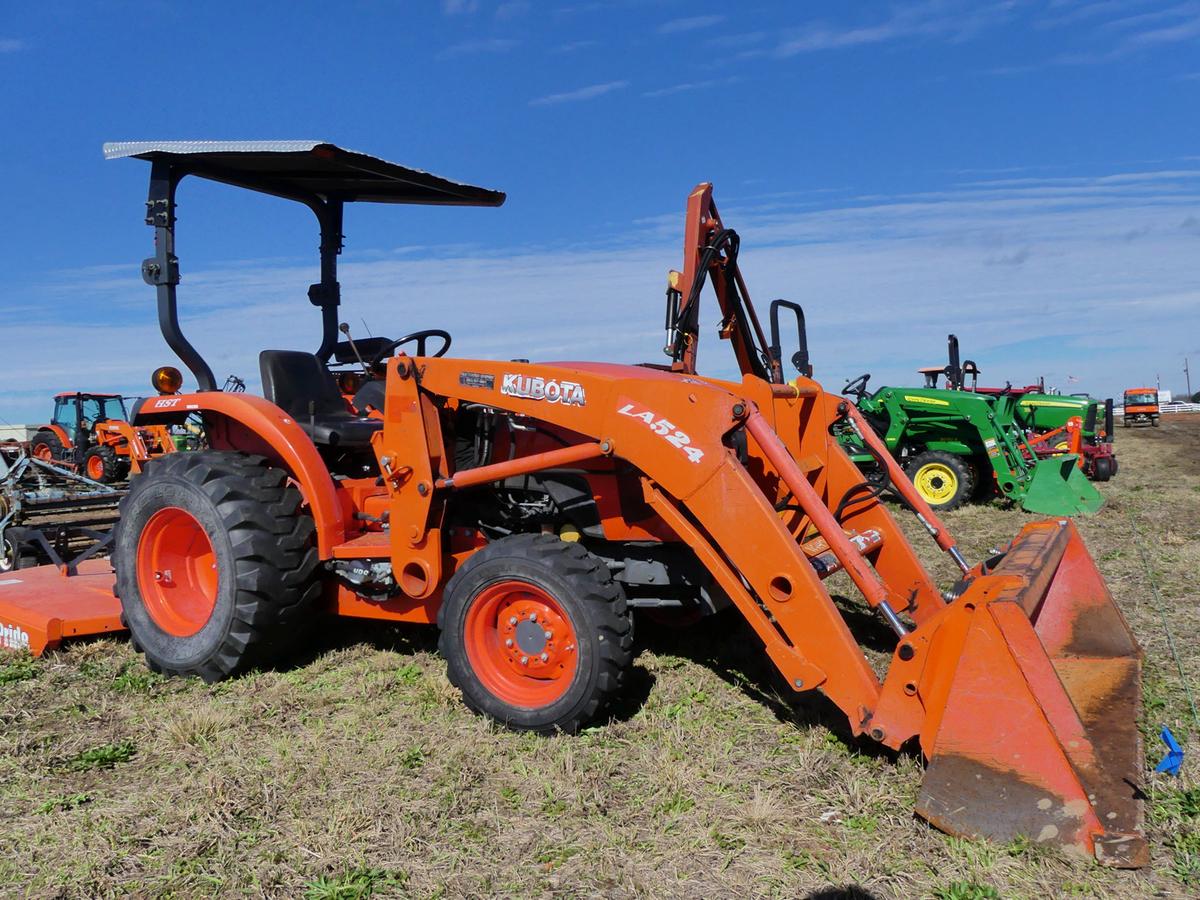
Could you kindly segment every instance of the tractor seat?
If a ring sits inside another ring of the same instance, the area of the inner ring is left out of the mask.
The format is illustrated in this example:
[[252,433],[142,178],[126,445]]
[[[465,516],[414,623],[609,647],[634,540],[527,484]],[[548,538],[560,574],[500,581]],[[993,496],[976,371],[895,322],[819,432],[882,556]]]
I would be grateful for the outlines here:
[[315,354],[301,351],[265,350],[260,353],[260,370],[264,396],[294,419],[317,445],[347,447],[369,447],[371,436],[384,425],[381,420],[361,418],[349,411],[328,369]]

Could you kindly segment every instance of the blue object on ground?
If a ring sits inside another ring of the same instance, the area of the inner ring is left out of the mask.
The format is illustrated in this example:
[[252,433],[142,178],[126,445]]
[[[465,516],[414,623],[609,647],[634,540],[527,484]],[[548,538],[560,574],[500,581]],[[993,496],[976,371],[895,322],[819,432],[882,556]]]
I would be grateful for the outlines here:
[[1166,755],[1155,768],[1155,772],[1164,772],[1177,777],[1184,758],[1184,752],[1168,727],[1164,726],[1159,735],[1169,750]]

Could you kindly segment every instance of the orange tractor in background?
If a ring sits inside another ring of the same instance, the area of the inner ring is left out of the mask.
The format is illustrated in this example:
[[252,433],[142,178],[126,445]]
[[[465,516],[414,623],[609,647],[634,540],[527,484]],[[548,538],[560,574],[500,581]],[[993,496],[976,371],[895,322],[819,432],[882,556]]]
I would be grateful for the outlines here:
[[[776,301],[767,340],[737,265],[738,235],[722,224],[706,184],[689,197],[683,266],[668,290],[668,362],[657,365],[451,358],[449,335],[429,329],[373,345],[350,407],[329,366],[339,337],[337,263],[345,202],[499,206],[505,196],[326,144],[181,142],[105,145],[108,158],[137,157],[152,164],[147,221],[155,230],[155,252],[141,271],[157,293],[163,338],[194,374],[200,390],[146,400],[134,417],[135,428],[168,427],[199,417],[209,449],[152,459],[125,497],[112,555],[123,619],[153,670],[214,681],[285,657],[323,613],[437,627],[449,677],[471,708],[513,729],[569,733],[603,717],[632,664],[635,609],[673,610],[700,615],[737,610],[793,691],[819,691],[844,714],[854,734],[894,749],[917,747],[929,763],[916,811],[950,833],[1067,845],[1115,866],[1143,866],[1139,649],[1073,524],[1065,518],[1034,522],[990,559],[971,564],[852,405],[811,379],[800,307]],[[307,294],[322,316],[322,340],[316,352],[268,349],[259,356],[264,397],[220,392],[208,364],[182,333],[176,312],[175,192],[189,174],[308,205],[321,226],[321,280]],[[710,280],[742,376],[731,381],[697,372],[700,294]],[[960,571],[944,591],[935,584],[880,497],[890,488]],[[895,638],[887,670],[873,668],[831,592],[880,617]],[[831,436],[833,426],[859,429],[887,475],[869,484]],[[802,338],[791,380],[785,375],[777,314],[794,310]]]
[[1149,424],[1155,427],[1159,425],[1160,410],[1158,389],[1151,387],[1125,389],[1123,399],[1123,427],[1129,427],[1136,423]]
[[148,459],[174,452],[176,447],[169,428],[159,425],[135,427],[130,424],[123,397],[119,394],[64,392],[55,396],[54,412],[49,423],[39,426],[30,444],[30,452],[35,458],[60,465],[65,464],[95,481],[107,484],[126,479],[131,473],[137,474]]

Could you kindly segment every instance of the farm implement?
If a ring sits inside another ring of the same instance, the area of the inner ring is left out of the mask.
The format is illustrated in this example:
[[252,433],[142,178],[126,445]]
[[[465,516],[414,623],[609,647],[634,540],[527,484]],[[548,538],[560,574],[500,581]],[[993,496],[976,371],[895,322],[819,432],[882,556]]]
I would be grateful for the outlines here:
[[[202,419],[209,449],[152,460],[124,498],[112,556],[122,615],[153,670],[214,681],[286,657],[320,613],[437,626],[449,676],[470,708],[518,731],[571,732],[603,718],[632,661],[635,609],[670,609],[704,615],[731,607],[745,619],[789,687],[820,692],[845,715],[854,734],[894,749],[919,746],[928,765],[916,812],[953,834],[1064,845],[1118,867],[1146,864],[1139,785],[1144,770],[1137,728],[1142,654],[1070,520],[1031,522],[993,558],[971,564],[854,406],[813,381],[804,349],[790,358],[797,377],[785,378],[778,315],[794,311],[803,349],[803,314],[796,304],[773,303],[770,341],[763,333],[737,264],[738,235],[723,225],[706,184],[688,198],[684,264],[668,288],[668,363],[636,366],[589,362],[508,362],[450,357],[450,338],[430,329],[357,351],[363,382],[353,394],[329,370],[338,337],[336,260],[347,201],[500,206],[504,194],[452,182],[327,144],[107,144],[108,157],[141,157],[152,164],[148,214],[157,249],[142,271],[156,290],[165,340],[196,377],[201,390],[147,400],[134,423],[172,425],[188,414]],[[218,392],[207,363],[181,332],[176,313],[175,192],[185,174],[291,199],[312,208],[321,227],[321,281],[308,291],[323,324],[318,351],[264,350],[260,357],[264,397]],[[706,281],[712,284],[742,378],[729,382],[696,373],[700,297]],[[943,594],[878,495],[890,482],[961,575]],[[893,658],[882,676],[873,669],[825,583],[837,572],[847,593],[894,634]],[[856,429],[879,458],[885,484],[868,482],[829,434],[834,426]]]
[[[980,370],[972,360],[960,362],[956,337],[949,335],[950,361],[946,367],[921,369],[926,385],[920,388],[884,387],[868,392],[869,373],[849,381],[842,393],[853,397],[856,408],[909,475],[922,497],[935,509],[950,510],[975,497],[996,494],[1030,512],[1059,516],[1091,514],[1102,508],[1103,498],[1087,479],[1082,466],[1083,423],[1072,418],[1062,430],[1046,435],[1029,435],[1018,419],[1021,395],[1004,389],[991,392],[963,388],[966,374],[976,379]],[[878,472],[879,460],[857,431],[844,427],[836,430],[840,441],[852,458],[866,469]],[[937,376],[946,374],[947,388],[936,388]],[[1100,442],[1098,451],[1111,456],[1111,444]],[[1066,446],[1058,446],[1060,434]]]
[[12,448],[0,452],[0,647],[39,654],[58,645],[63,637],[121,630],[118,609],[113,609],[111,565],[97,557],[108,549],[123,492]]

